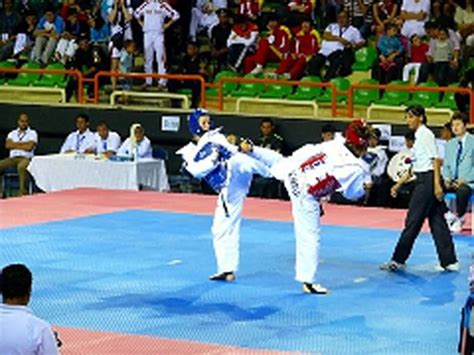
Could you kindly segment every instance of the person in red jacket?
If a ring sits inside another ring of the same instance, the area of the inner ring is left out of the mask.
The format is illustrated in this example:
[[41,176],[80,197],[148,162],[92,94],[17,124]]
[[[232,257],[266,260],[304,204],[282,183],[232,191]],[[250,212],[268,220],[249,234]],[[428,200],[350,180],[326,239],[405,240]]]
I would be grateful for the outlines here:
[[276,74],[281,75],[287,75],[287,77],[293,80],[299,80],[302,76],[306,66],[306,63],[319,51],[320,37],[319,33],[312,27],[312,22],[309,18],[302,20],[300,31],[297,32],[293,41],[292,51],[290,55],[282,61],[276,71]]
[[314,9],[313,0],[282,0],[282,3],[279,12],[281,15],[283,23],[292,29],[300,24],[302,20],[306,17],[311,17]]
[[258,74],[263,72],[263,66],[268,62],[280,62],[288,56],[290,50],[291,38],[291,33],[288,28],[280,24],[278,17],[275,15],[270,15],[268,21],[267,28],[269,32],[267,36],[259,40],[257,52],[253,55],[247,57],[244,62],[244,73]]
[[259,0],[240,0],[238,5],[237,14],[240,15],[245,16],[249,18],[254,21],[258,19],[256,18],[260,15],[261,11],[261,1]]

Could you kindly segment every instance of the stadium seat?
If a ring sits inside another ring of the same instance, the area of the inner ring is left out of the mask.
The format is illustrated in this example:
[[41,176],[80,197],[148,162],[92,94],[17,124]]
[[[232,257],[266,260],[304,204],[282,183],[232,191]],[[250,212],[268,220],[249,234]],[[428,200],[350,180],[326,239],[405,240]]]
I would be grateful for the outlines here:
[[355,62],[352,66],[352,70],[355,71],[367,71],[372,68],[373,64],[377,57],[377,53],[375,48],[369,47],[363,47],[356,51],[355,56]]
[[[348,90],[350,86],[350,81],[346,78],[335,78],[329,81],[334,84],[337,92],[344,91],[348,91]],[[332,100],[332,89],[328,88],[325,89],[319,97],[316,98],[317,102],[331,102]],[[341,102],[347,99],[347,94],[338,94],[337,97],[337,102]]]
[[[265,85],[262,83],[241,83],[239,88],[231,92],[231,96],[236,97],[259,97],[261,93],[265,90]],[[248,74],[244,76],[244,78],[253,79],[258,79],[263,78],[261,74],[256,75],[252,74]]]
[[[371,104],[379,99],[379,89],[358,88],[354,90],[354,101],[353,99],[354,104],[367,106]],[[361,84],[368,84],[379,85],[378,81],[373,79],[365,79],[358,82]]]
[[[436,107],[434,108],[440,108],[449,109],[457,111],[458,107],[455,100],[455,93],[453,92],[445,92],[443,97],[440,102],[436,102],[434,106]],[[449,87],[459,87],[459,84],[451,84],[453,85],[449,85]]]
[[[15,63],[10,61],[4,61],[0,62],[0,68],[15,68]],[[0,72],[0,85],[4,84],[7,80],[7,79],[5,74]]]
[[[65,74],[53,74],[45,73],[37,80],[32,83],[33,86],[40,87],[56,87],[65,88],[67,83],[65,80]],[[46,69],[55,70],[65,70],[64,64],[59,63],[54,63],[47,66]]]
[[[39,79],[40,75],[39,73],[19,73],[17,77],[8,81],[7,84],[10,86],[29,86],[35,81]],[[28,62],[21,67],[21,69],[40,69],[40,65],[38,63],[32,62]]]
[[[293,91],[293,88],[291,84],[272,84],[268,86],[266,91],[261,93],[258,97],[263,98],[280,99],[288,97]],[[278,79],[284,80],[283,76]]]
[[[217,84],[221,79],[226,78],[235,77],[239,77],[239,74],[232,71],[220,71],[216,76],[213,82],[215,84]],[[232,82],[225,82],[223,85],[223,92],[224,96],[225,96],[229,95],[232,91],[236,90],[238,86],[238,83]],[[216,88],[210,88],[206,90],[206,95],[209,96],[214,96],[214,97],[218,95],[218,89]]]
[[[310,100],[314,100],[321,95],[322,87],[298,86],[295,93],[288,96],[288,99],[302,101]],[[321,81],[319,77],[313,76],[306,76],[301,79],[300,82],[307,82],[320,83]]]
[[[432,107],[439,102],[439,92],[416,91],[415,91],[410,101],[406,103],[409,106],[418,104],[423,106],[426,108]],[[434,82],[424,82],[416,86],[419,87],[437,87],[437,84]]]
[[[401,91],[386,89],[386,90],[382,98],[374,102],[379,105],[396,106],[402,105],[409,101],[410,97],[410,93],[407,91]],[[387,85],[392,86],[408,86],[407,82],[401,81],[394,81]]]

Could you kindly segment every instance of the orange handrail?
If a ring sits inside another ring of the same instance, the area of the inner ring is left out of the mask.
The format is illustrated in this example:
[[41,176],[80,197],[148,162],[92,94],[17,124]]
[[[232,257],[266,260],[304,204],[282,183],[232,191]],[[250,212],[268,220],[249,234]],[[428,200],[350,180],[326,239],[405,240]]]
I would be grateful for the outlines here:
[[82,104],[83,102],[83,82],[84,78],[82,73],[78,70],[67,69],[63,70],[59,69],[37,69],[15,68],[0,68],[0,73],[29,73],[46,74],[71,75],[77,77],[78,102]]
[[445,92],[464,93],[470,95],[470,119],[471,123],[474,123],[474,95],[473,90],[468,88],[452,87],[436,87],[414,86],[389,85],[369,84],[352,84],[349,89],[348,98],[348,116],[352,118],[353,116],[354,106],[353,97],[355,89],[378,89],[376,90],[384,89],[397,91],[420,92]]
[[332,117],[335,117],[337,113],[337,95],[340,94],[334,84],[329,82],[311,82],[292,80],[270,79],[259,79],[236,77],[224,77],[217,82],[218,88],[218,107],[219,111],[223,111],[223,85],[225,82],[246,83],[264,84],[269,85],[273,84],[290,85],[304,86],[313,87],[322,87],[331,88],[331,111]]
[[205,108],[206,106],[206,102],[205,91],[206,83],[203,77],[199,75],[168,74],[146,73],[125,73],[114,71],[100,71],[94,75],[94,103],[99,103],[99,85],[101,77],[119,77],[141,79],[149,78],[156,79],[182,80],[187,81],[199,81],[201,85],[200,86],[200,107]]

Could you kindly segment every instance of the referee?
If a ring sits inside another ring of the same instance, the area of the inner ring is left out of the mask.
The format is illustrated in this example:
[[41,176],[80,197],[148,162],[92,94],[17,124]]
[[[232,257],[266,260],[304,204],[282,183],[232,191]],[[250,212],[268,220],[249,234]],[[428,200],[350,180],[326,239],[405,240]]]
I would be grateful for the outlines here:
[[[453,241],[444,216],[446,209],[444,204],[440,168],[441,163],[438,157],[435,136],[426,126],[427,121],[425,110],[422,106],[417,105],[406,108],[406,116],[408,127],[415,132],[415,141],[413,151],[413,171],[416,176],[416,184],[410,201],[408,213],[405,221],[405,225],[390,261],[381,265],[379,269],[387,271],[396,271],[404,268],[415,241],[421,229],[425,219],[428,218],[431,232],[434,240],[440,263],[439,271],[459,271],[459,265],[456,258]],[[412,175],[411,170],[396,183],[391,190],[392,197],[396,197],[398,190]]]

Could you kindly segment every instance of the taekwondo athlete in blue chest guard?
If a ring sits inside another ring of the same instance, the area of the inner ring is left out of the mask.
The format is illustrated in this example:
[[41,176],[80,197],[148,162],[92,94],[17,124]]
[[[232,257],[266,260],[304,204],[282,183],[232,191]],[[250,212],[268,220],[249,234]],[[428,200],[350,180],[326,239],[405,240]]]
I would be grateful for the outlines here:
[[195,178],[205,180],[218,194],[218,198],[212,226],[213,243],[217,264],[217,273],[209,278],[213,281],[233,281],[239,265],[239,246],[241,217],[244,201],[249,191],[253,175],[257,174],[266,177],[270,177],[270,170],[265,164],[247,155],[240,152],[238,147],[229,143],[222,132],[222,128],[214,129],[212,121],[207,111],[198,109],[189,116],[189,129],[194,141],[180,149],[177,154],[181,155],[184,161],[184,169]]

